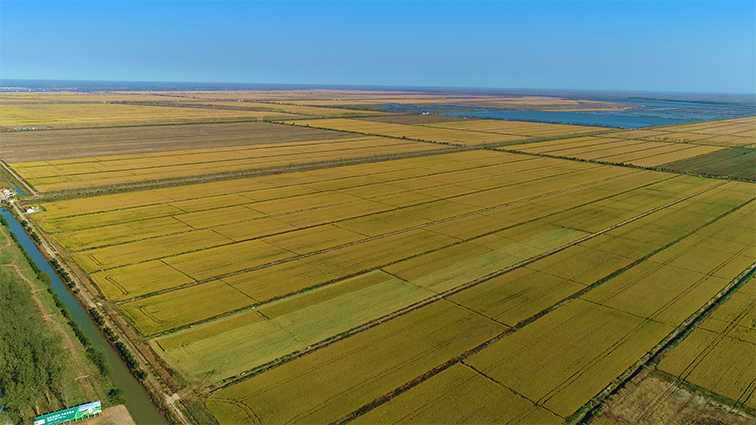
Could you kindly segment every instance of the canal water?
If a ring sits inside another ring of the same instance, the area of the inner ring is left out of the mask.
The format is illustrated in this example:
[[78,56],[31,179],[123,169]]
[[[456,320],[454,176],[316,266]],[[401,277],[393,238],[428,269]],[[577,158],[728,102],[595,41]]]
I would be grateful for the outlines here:
[[52,288],[69,311],[73,320],[78,323],[83,331],[95,346],[99,346],[104,348],[113,367],[112,380],[115,386],[121,389],[127,401],[126,407],[136,423],[140,425],[168,424],[153,404],[142,385],[130,372],[125,364],[99,332],[87,314],[79,305],[31,240],[26,234],[20,224],[7,209],[1,208],[0,213],[9,223],[10,229],[17,237],[21,244],[42,271],[50,275]]

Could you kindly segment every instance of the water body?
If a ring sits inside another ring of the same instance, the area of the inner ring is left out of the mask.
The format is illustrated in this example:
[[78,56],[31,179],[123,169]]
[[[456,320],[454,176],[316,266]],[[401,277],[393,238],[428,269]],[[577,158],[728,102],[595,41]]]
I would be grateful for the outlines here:
[[153,404],[139,381],[130,373],[129,369],[104,338],[84,310],[79,305],[54,271],[52,267],[47,261],[24,231],[20,224],[7,209],[1,208],[0,214],[8,220],[11,233],[15,234],[21,244],[42,271],[50,275],[52,288],[70,312],[72,318],[81,328],[94,345],[104,348],[113,367],[113,372],[111,378],[115,386],[123,390],[123,394],[127,400],[126,407],[136,423],[141,425],[154,424],[168,424]]
[[556,93],[518,93],[518,95],[526,95],[557,96],[574,100],[590,100],[613,103],[627,106],[626,110],[602,111],[558,111],[507,110],[503,109],[467,107],[448,105],[422,105],[388,104],[377,105],[384,111],[410,114],[433,113],[441,115],[477,118],[581,125],[630,129],[655,126],[738,118],[756,115],[756,103],[752,97],[741,95],[674,94],[652,93],[640,95],[632,93],[554,92]]
[[507,120],[551,123],[606,127],[632,129],[645,127],[683,123],[691,121],[681,119],[647,116],[630,116],[605,113],[571,112],[525,111],[494,110],[494,111],[477,112],[445,113],[440,115],[468,117],[473,118]]
[[17,185],[14,184],[15,191],[18,195],[22,196],[26,196],[26,193],[20,189]]

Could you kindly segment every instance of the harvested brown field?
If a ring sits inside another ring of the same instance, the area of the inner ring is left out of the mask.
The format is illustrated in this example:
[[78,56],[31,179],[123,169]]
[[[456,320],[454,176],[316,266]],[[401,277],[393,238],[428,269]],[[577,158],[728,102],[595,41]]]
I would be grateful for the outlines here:
[[611,398],[596,417],[588,424],[595,425],[651,425],[666,424],[670,425],[709,424],[749,425],[753,423],[753,418],[736,412],[730,412],[727,407],[719,405],[716,401],[678,385],[663,377],[647,374],[643,374],[633,380],[624,388]]
[[16,132],[2,134],[2,159],[9,163],[67,159],[199,149],[217,148],[346,138],[355,136],[339,132],[305,128],[260,122],[183,125],[171,125],[93,129]]

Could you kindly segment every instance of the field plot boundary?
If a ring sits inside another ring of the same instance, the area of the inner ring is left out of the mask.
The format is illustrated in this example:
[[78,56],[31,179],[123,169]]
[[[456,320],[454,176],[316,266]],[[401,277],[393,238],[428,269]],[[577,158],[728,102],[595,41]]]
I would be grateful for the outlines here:
[[[605,183],[613,180],[629,176],[631,173],[627,173],[573,186],[491,207],[486,208],[410,227],[370,237],[357,241],[335,246],[328,248],[258,266],[240,270],[187,284],[166,290],[154,292],[137,297],[116,301],[116,305],[122,304],[156,295],[170,292],[189,287],[196,286],[216,280],[226,278],[244,273],[294,261],[347,247],[353,246],[402,234],[458,219],[485,213],[512,206],[587,187],[597,184]],[[436,251],[440,249],[465,243],[503,230],[532,222],[541,218],[523,222],[516,225],[510,225],[487,232],[474,238],[453,243],[439,248],[424,252],[387,264],[389,265]],[[314,225],[277,233],[272,236],[313,228],[321,225]],[[380,214],[387,211],[369,213],[355,218],[357,218]],[[355,217],[329,222],[329,224],[354,219]],[[437,201],[428,201],[416,205],[428,204]],[[566,211],[586,205],[582,204],[571,208]],[[164,335],[160,333],[149,337],[151,338]],[[334,281],[329,281],[320,285],[326,285]],[[484,189],[470,193],[484,192]],[[401,206],[393,210],[402,210]],[[178,328],[165,332],[173,332]],[[572,172],[566,172],[562,174],[569,174]],[[260,237],[248,240],[256,240]],[[169,256],[160,258],[171,258]],[[305,290],[314,289],[312,287]],[[120,268],[116,267],[109,270]],[[560,211],[554,214],[564,212]],[[145,260],[149,262],[154,260]]]
[[[202,394],[208,395],[250,378],[314,351],[325,347],[347,337],[366,330],[425,306],[509,272],[606,233],[704,193],[712,190],[724,184],[720,183],[668,203],[611,226],[530,258],[516,263],[510,266],[443,292],[404,309],[394,312],[372,322],[365,324],[335,338],[327,340],[301,351],[293,353],[289,356],[255,368],[231,378],[220,381],[219,385],[205,390]],[[393,391],[389,394],[373,402],[367,410],[360,409],[340,419],[337,423],[346,423],[377,406],[402,393],[464,359],[529,324],[546,314],[589,291],[584,289],[535,314],[515,325],[503,333],[458,357],[428,372]],[[654,251],[656,253],[695,233],[697,229],[684,235],[672,242]],[[705,223],[701,228],[729,214],[732,210]],[[598,281],[602,283],[614,277],[617,271]],[[585,289],[593,289],[601,284],[595,284]],[[247,308],[227,313],[232,314]],[[620,271],[627,270],[631,267],[627,266]],[[161,334],[150,336],[155,338]]]
[[[755,201],[750,200],[735,208],[727,211],[701,225],[696,229],[692,230],[666,245],[657,249],[631,264],[617,271],[576,293],[518,323],[499,335],[431,370],[378,399],[339,419],[336,423],[343,424],[349,423],[358,417],[397,396],[405,392],[454,365],[463,361],[467,358],[533,322],[539,318],[564,305],[604,283],[640,263],[647,258],[694,234],[699,230],[713,223],[748,204]],[[612,230],[627,223],[623,222],[605,230],[585,237],[567,245],[571,246]],[[755,263],[727,286],[732,289],[731,285],[739,283],[756,270]],[[582,418],[587,410],[585,406],[568,419],[567,423],[575,423]],[[497,274],[503,274],[511,270],[536,261],[536,258],[511,267]],[[715,186],[674,202],[672,204],[680,202],[717,187]],[[701,309],[707,309],[718,300],[719,293]],[[458,288],[448,291],[454,293],[483,282],[476,282],[462,288]],[[641,215],[646,216],[668,207],[664,206],[657,209]],[[489,377],[493,381],[507,389],[514,392],[515,390],[496,381]],[[569,246],[565,246],[555,250],[551,253],[561,251]],[[640,216],[626,221],[631,222],[643,217]],[[541,405],[533,402],[534,405],[545,408]],[[485,373],[479,372],[483,376],[488,377]],[[647,360],[647,355],[642,358]],[[727,292],[724,288],[721,292]],[[210,392],[216,392],[219,388]],[[630,375],[627,380],[631,379]],[[603,390],[600,394],[604,394]]]
[[[697,173],[692,173],[682,170],[672,169],[665,167],[670,163],[653,166],[636,165],[631,163],[606,161],[595,159],[587,159],[576,157],[561,156],[544,153],[533,153],[521,151],[506,149],[509,145],[503,145],[495,149],[509,153],[551,158],[580,162],[594,163],[594,164],[632,168],[661,172],[678,175],[687,175],[694,176],[698,175],[703,177],[720,180],[735,181],[739,181],[749,183],[754,183],[755,181],[751,179],[739,177],[725,176],[713,174],[700,175]],[[704,154],[693,156],[684,160],[692,159],[702,155],[707,155],[705,152]],[[726,149],[724,147],[719,148]]]
[[140,191],[196,184],[233,180],[249,177],[255,177],[303,171],[308,171],[354,165],[383,162],[399,159],[413,158],[474,150],[466,147],[455,148],[453,147],[410,152],[364,157],[338,159],[308,163],[265,167],[245,170],[178,177],[118,184],[107,186],[101,186],[46,192],[27,197],[23,200],[30,202],[48,202],[88,197],[99,195]]
[[0,159],[0,165],[3,169],[5,173],[6,172],[22,186],[23,186],[24,192],[32,195],[28,199],[38,195],[38,192],[22,177],[17,173],[15,169],[8,165],[4,160]]
[[[587,424],[592,417],[596,415],[606,400],[644,369],[654,367],[665,354],[695,329],[699,322],[705,319],[706,315],[717,307],[756,273],[756,263],[753,264],[731,281],[706,303],[686,319],[651,350],[639,360],[619,376],[615,380],[568,419],[567,424]],[[674,384],[678,384],[678,380],[675,376]]]

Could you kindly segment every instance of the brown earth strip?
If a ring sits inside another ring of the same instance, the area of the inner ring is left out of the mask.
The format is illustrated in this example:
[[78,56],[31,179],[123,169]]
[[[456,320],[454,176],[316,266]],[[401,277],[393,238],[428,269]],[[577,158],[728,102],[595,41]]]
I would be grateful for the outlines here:
[[[672,425],[695,424],[721,424],[744,425],[753,424],[753,418],[741,414],[730,412],[730,407],[721,405],[708,397],[695,393],[655,375],[645,372],[634,379],[602,408],[600,416],[589,423],[593,425],[646,425],[667,424]],[[664,398],[664,403],[649,411],[648,407],[657,402],[660,398]]]
[[240,123],[169,125],[68,130],[14,132],[2,134],[2,159],[9,163],[94,157],[101,156],[119,155],[242,146],[348,138],[355,135],[335,131],[280,125],[262,122],[246,122]]
[[104,409],[101,415],[93,418],[87,419],[85,423],[88,425],[136,425],[136,424],[124,405],[120,405],[105,409]]

